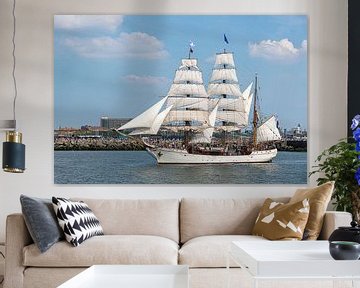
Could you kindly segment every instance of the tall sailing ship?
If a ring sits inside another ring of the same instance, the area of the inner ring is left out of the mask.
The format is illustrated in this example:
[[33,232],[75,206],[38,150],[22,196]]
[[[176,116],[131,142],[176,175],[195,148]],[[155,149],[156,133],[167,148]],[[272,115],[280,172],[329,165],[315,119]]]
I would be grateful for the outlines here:
[[[197,59],[190,57],[193,51],[191,45],[188,58],[182,59],[180,65],[176,71],[173,82],[166,96],[147,110],[116,130],[131,130],[128,137],[133,137],[144,143],[148,152],[161,164],[200,164],[223,163],[257,163],[270,162],[278,154],[273,142],[281,139],[274,114],[264,122],[260,123],[257,100],[258,89],[257,74],[255,78],[254,92],[252,93],[253,82],[242,92],[237,77],[233,53],[225,51],[216,54],[215,62],[207,89],[205,88],[201,71],[198,66]],[[153,140],[150,136],[169,133],[178,139],[170,141]],[[252,125],[252,136],[243,136],[242,131]],[[253,111],[252,123],[250,123],[250,110]]]

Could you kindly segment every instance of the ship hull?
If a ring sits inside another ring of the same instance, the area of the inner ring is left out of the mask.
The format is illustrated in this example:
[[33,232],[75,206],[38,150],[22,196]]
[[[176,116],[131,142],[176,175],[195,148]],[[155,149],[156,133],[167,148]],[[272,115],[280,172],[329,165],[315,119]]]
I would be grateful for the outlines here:
[[185,150],[174,149],[164,148],[152,148],[148,147],[147,150],[157,161],[160,164],[210,164],[233,163],[262,163],[271,162],[273,158],[277,156],[277,149],[266,150],[258,151],[254,151],[248,155],[212,155],[192,154]]

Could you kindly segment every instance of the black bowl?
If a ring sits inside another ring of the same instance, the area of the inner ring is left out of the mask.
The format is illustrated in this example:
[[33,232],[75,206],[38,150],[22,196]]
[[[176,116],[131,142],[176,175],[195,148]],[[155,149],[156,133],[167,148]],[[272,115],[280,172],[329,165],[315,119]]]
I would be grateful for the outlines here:
[[329,246],[329,250],[332,257],[336,260],[358,260],[360,256],[360,244],[356,242],[340,241],[331,241]]

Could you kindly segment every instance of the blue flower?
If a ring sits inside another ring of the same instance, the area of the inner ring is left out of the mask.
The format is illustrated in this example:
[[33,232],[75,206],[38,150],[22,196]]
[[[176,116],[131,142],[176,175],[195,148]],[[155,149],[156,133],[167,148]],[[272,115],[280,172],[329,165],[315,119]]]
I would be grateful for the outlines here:
[[357,180],[359,187],[360,185],[360,167],[359,167],[355,174],[355,179]]
[[360,115],[356,115],[352,120],[351,129],[354,130],[359,126],[360,122]]
[[[356,143],[355,150],[358,152],[360,152],[360,115],[358,114],[352,119],[352,123],[351,128],[353,131],[353,138],[355,139]],[[360,168],[359,166],[357,170],[355,173],[355,178],[359,186],[360,186]],[[357,157],[359,161],[360,159],[360,155],[358,155]]]
[[353,131],[353,136],[356,142],[359,142],[360,140],[360,128],[355,128],[357,129]]

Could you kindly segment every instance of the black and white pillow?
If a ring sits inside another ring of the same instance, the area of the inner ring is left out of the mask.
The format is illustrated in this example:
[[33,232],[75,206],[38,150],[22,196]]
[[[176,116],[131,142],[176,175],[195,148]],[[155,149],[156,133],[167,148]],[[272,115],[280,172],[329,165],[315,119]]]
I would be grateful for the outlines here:
[[103,230],[101,226],[99,221],[91,210],[86,203],[82,202],[78,202],[72,201],[68,199],[56,197],[52,197],[52,201],[55,213],[58,220],[60,226],[63,230],[67,241],[75,246],[78,246],[87,239],[99,235],[104,235]]

